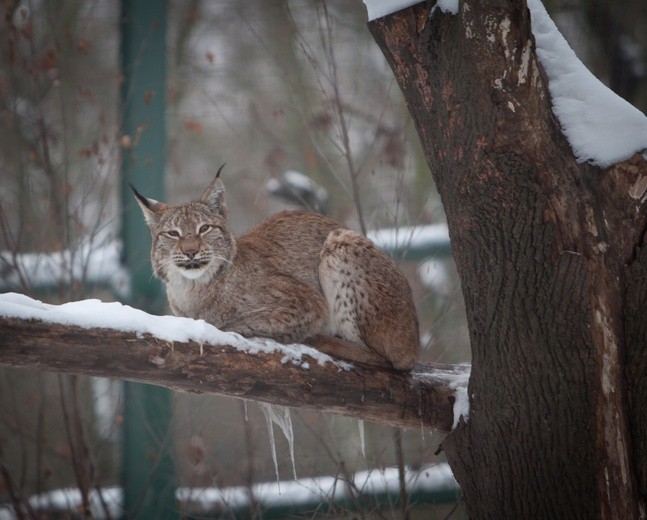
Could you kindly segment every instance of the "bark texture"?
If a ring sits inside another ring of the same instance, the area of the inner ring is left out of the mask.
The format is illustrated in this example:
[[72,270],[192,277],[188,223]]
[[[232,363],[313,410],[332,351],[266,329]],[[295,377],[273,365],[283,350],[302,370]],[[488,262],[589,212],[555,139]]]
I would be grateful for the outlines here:
[[462,486],[470,518],[576,518],[635,519],[644,513],[646,424],[644,407],[647,397],[644,349],[647,331],[641,312],[647,302],[646,255],[642,250],[647,214],[640,188],[647,179],[647,164],[639,155],[605,170],[577,162],[552,113],[546,78],[535,53],[529,13],[524,1],[493,0],[486,2],[462,2],[457,16],[433,10],[433,3],[420,4],[369,23],[369,28],[388,60],[407,101],[446,211],[454,255],[462,282],[471,337],[473,365],[469,388],[471,418],[443,442],[455,476]]
[[455,390],[449,384],[470,368],[465,366],[418,364],[411,373],[365,368],[343,370],[331,363],[320,365],[314,360],[309,360],[309,368],[283,362],[281,352],[270,354],[248,354],[229,345],[200,345],[196,343],[169,343],[150,336],[138,337],[133,333],[104,329],[89,329],[49,323],[0,317],[0,366],[21,367],[123,379],[158,385],[185,392],[218,394],[349,416],[387,425],[414,428],[428,428],[441,432],[451,431]]

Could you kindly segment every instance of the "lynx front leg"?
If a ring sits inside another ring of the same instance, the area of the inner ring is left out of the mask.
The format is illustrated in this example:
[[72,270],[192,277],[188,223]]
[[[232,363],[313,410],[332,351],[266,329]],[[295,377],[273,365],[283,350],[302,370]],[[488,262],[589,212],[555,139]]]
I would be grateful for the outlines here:
[[320,332],[325,325],[328,312],[325,300],[321,294],[305,284],[289,277],[278,276],[267,279],[265,284],[256,288],[253,301],[245,297],[241,298],[232,316],[222,328],[229,331],[233,331],[247,337],[268,337],[284,343],[302,342],[306,338]]

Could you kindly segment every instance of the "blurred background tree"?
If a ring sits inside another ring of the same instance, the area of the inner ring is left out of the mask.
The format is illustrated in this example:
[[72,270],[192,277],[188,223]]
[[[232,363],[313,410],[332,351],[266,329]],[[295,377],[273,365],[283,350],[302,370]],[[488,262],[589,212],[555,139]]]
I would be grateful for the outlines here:
[[[240,234],[274,211],[298,207],[267,191],[289,171],[300,171],[327,190],[326,213],[357,231],[444,222],[443,212],[405,104],[385,60],[366,29],[366,13],[362,2],[301,0],[243,1],[170,1],[167,19],[167,143],[166,192],[171,203],[196,198],[224,161],[232,226]],[[119,64],[120,3],[104,0],[2,1],[0,12],[0,290],[22,292],[53,303],[82,298],[120,299],[127,292],[128,278],[111,259],[118,256],[121,210],[119,195],[121,160],[137,143],[138,136],[124,133],[119,91],[124,79]],[[104,380],[4,369],[0,373],[0,503],[69,485],[86,490],[119,482],[119,426],[123,418],[119,384]],[[181,485],[221,487],[271,481],[275,476],[265,418],[255,405],[232,399],[174,394],[172,419],[173,443],[168,446]],[[604,81],[643,111],[647,106],[646,68],[647,6],[637,0],[619,6],[607,0],[548,1],[548,8],[582,60]],[[293,411],[297,476],[334,475],[344,478],[358,470],[402,464],[421,466],[443,460],[434,454],[441,439],[424,431],[395,433],[367,423],[364,456],[357,420]],[[413,285],[420,318],[424,361],[469,362],[469,346],[459,283],[450,258],[400,264]],[[280,477],[288,480],[292,474],[288,444],[277,434]]]

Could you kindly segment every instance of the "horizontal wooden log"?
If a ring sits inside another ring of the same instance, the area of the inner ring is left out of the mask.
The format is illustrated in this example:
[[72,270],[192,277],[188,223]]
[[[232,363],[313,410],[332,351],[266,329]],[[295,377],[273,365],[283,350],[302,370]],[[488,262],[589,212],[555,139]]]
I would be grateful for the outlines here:
[[382,369],[355,367],[345,370],[332,363],[319,364],[314,360],[298,365],[285,361],[282,353],[248,353],[228,344],[202,345],[195,342],[171,343],[147,334],[138,336],[134,333],[108,329],[84,328],[41,321],[0,317],[0,366],[17,367],[122,379],[162,386],[185,392],[223,395],[348,416],[383,424],[411,428],[425,428],[440,432],[450,432],[454,420],[453,413],[457,380],[464,376],[470,367],[462,365],[418,364],[410,374]]

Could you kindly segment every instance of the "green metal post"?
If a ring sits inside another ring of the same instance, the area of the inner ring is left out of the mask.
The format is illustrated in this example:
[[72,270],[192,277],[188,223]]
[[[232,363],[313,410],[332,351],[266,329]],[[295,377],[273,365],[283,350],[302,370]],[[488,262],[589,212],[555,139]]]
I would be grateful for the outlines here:
[[[163,291],[159,282],[153,278],[149,260],[150,236],[141,214],[128,187],[130,182],[147,197],[164,200],[166,152],[165,104],[166,100],[166,38],[167,0],[122,0],[121,23],[122,111],[122,236],[124,243],[124,263],[129,269],[131,277],[131,297],[128,303],[152,313],[161,313],[165,307]],[[176,482],[174,470],[170,455],[172,446],[169,427],[171,412],[171,392],[167,389],[125,382],[124,398],[122,482],[124,492],[125,518],[158,519],[173,519],[179,517],[175,494]]]

